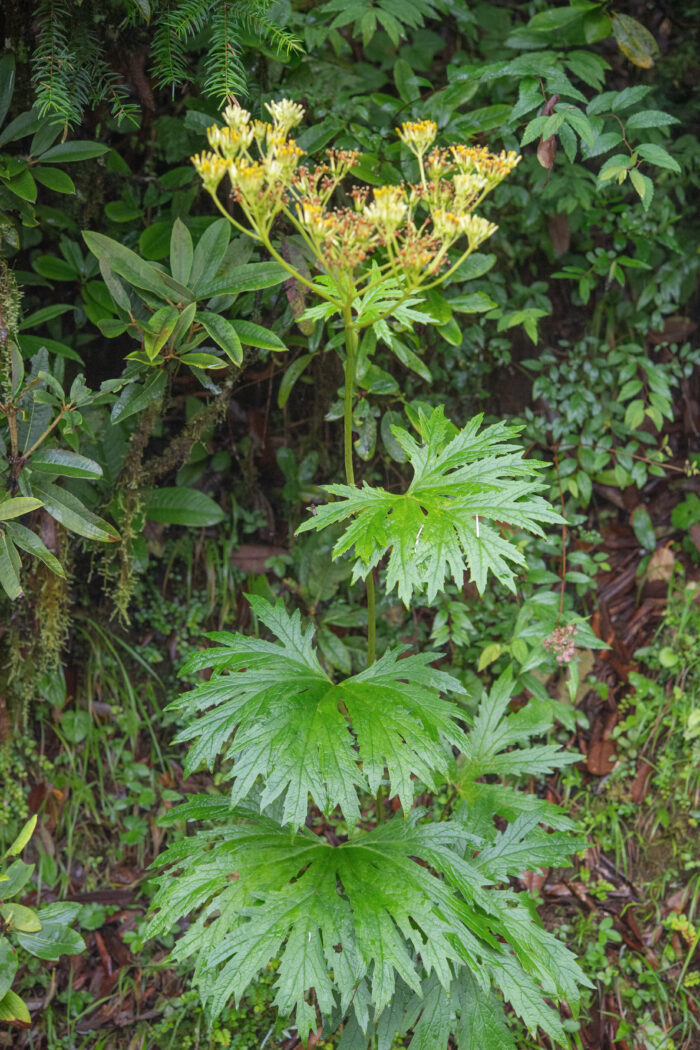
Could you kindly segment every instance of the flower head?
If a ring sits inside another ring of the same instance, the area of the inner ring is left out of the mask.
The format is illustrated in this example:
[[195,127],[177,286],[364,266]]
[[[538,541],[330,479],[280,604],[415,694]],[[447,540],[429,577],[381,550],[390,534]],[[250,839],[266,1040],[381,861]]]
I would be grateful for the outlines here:
[[401,141],[416,155],[423,155],[433,143],[437,134],[437,124],[429,119],[416,122],[405,122],[396,131]]
[[231,159],[248,150],[253,138],[253,128],[243,125],[239,128],[213,126],[207,129],[207,135],[210,146],[227,159]]
[[226,161],[213,152],[200,154],[195,154],[191,160],[201,178],[206,189],[210,192],[214,192],[229,168]]
[[303,119],[305,112],[304,108],[299,104],[289,99],[285,98],[280,100],[266,103],[265,106],[272,118],[276,129],[286,135],[292,128],[297,126]]
[[475,250],[481,243],[489,238],[498,230],[498,226],[479,216],[472,214],[459,217],[462,219],[461,230],[467,236],[470,250]]
[[571,662],[575,655],[575,640],[578,630],[577,625],[572,624],[555,628],[551,635],[543,641],[543,647],[554,654],[556,659],[559,664],[567,664]]
[[250,119],[250,113],[238,105],[230,104],[223,111],[222,116],[228,128],[234,131],[240,132],[249,125]]
[[374,224],[382,235],[391,235],[403,222],[408,211],[408,205],[405,198],[403,187],[390,185],[373,188],[373,202],[364,208],[363,215]]

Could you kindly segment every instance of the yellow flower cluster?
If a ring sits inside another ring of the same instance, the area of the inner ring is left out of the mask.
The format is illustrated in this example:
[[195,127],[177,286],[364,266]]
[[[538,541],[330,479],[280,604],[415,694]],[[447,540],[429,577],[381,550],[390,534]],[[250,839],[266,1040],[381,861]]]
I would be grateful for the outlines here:
[[396,129],[397,134],[404,145],[417,155],[423,155],[433,143],[437,135],[437,124],[429,119],[415,122],[406,122]]
[[495,224],[489,222],[482,217],[468,213],[456,214],[452,212],[437,210],[432,213],[433,225],[435,235],[443,239],[447,237],[455,239],[461,235],[467,235],[470,250],[474,250],[484,241],[494,234],[498,228]]
[[223,126],[207,129],[211,151],[191,158],[207,189],[214,197],[224,175],[229,174],[234,200],[240,205],[251,231],[266,243],[273,221],[282,212],[299,231],[321,266],[336,277],[353,276],[355,269],[370,255],[381,249],[386,253],[386,271],[401,275],[416,287],[432,279],[447,262],[447,250],[462,237],[472,252],[498,228],[473,212],[488,192],[512,171],[520,159],[514,152],[495,154],[480,146],[455,145],[445,149],[434,146],[438,127],[431,119],[404,123],[397,130],[398,137],[417,158],[421,181],[416,184],[376,186],[371,192],[364,186],[350,190],[355,208],[332,208],[332,195],[356,163],[358,154],[347,150],[329,150],[326,161],[311,169],[299,164],[303,152],[288,135],[303,120],[304,108],[289,98],[265,103],[272,122],[252,120],[249,112],[237,105],[229,105],[223,112]]
[[520,160],[520,156],[513,151],[506,152],[502,151],[497,155],[490,153],[486,147],[457,145],[450,148],[455,164],[460,172],[467,174],[477,173],[485,177],[489,185],[495,185],[504,179],[513,170]]

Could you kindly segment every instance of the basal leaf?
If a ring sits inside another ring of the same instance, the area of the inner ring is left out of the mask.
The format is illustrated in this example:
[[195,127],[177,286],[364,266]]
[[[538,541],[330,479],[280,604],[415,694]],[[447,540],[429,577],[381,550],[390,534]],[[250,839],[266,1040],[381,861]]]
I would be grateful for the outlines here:
[[[563,1033],[557,1012],[545,1003],[545,996],[584,980],[564,945],[538,926],[527,907],[517,907],[517,895],[508,889],[484,888],[492,880],[475,866],[484,842],[456,821],[421,824],[417,814],[410,820],[393,819],[369,832],[335,846],[304,828],[293,835],[270,819],[238,812],[222,829],[196,832],[174,844],[158,862],[164,867],[146,937],[169,931],[176,917],[195,912],[197,916],[172,952],[177,961],[194,956],[196,981],[211,1015],[218,1016],[232,997],[238,999],[272,959],[279,959],[275,1003],[286,1016],[294,1010],[301,1039],[316,1025],[315,1001],[324,1017],[353,1011],[361,1029],[367,1031],[367,995],[379,1015],[409,988],[420,998],[414,1013],[405,1020],[421,1035],[417,1045],[426,1047],[429,1033],[439,1041],[455,1028],[472,1037],[475,1005],[500,1030],[497,1002],[490,997],[489,985],[499,986],[504,972],[507,997],[530,1027],[540,1025],[556,1039]],[[453,994],[448,1026],[444,1000]],[[499,1047],[509,1047],[502,1035]]]

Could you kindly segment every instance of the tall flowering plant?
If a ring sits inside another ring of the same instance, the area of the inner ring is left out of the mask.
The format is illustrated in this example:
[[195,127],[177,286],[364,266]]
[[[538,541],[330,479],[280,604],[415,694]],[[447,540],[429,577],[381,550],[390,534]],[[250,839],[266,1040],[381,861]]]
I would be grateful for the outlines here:
[[[186,673],[212,668],[212,677],[173,702],[186,724],[178,739],[191,742],[187,770],[228,760],[231,797],[200,796],[179,807],[170,818],[207,824],[166,851],[147,934],[167,933],[179,917],[195,915],[172,955],[195,960],[195,980],[213,1017],[268,965],[277,969],[277,1006],[295,1022],[301,1040],[342,1026],[342,1050],[388,1049],[396,1033],[412,1033],[412,1048],[446,1048],[449,1038],[462,1050],[515,1046],[503,1006],[507,1001],[529,1028],[542,1027],[554,1041],[567,1041],[556,999],[575,1004],[583,977],[569,951],[540,925],[524,898],[510,889],[509,878],[520,871],[565,861],[573,846],[569,823],[559,810],[502,780],[544,773],[573,759],[553,745],[530,745],[530,737],[546,728],[538,719],[508,709],[514,683],[509,672],[498,679],[470,725],[458,701],[464,689],[453,676],[432,666],[439,654],[414,652],[404,645],[376,653],[375,576],[407,605],[469,575],[482,592],[490,572],[511,588],[524,555],[510,537],[513,526],[538,534],[560,516],[541,498],[537,464],[523,459],[515,428],[502,422],[484,427],[480,416],[459,428],[439,408],[418,413],[413,433],[399,425],[392,428],[413,473],[402,493],[357,483],[351,427],[359,335],[371,326],[380,334],[389,320],[424,324],[423,294],[447,279],[496,228],[474,210],[517,163],[518,156],[462,145],[436,147],[437,128],[430,120],[403,124],[398,137],[416,159],[417,181],[401,185],[347,187],[358,154],[331,149],[322,163],[309,167],[290,133],[303,119],[302,107],[287,99],[267,104],[269,123],[232,104],[208,134],[210,150],[192,159],[216,206],[236,229],[254,240],[320,301],[305,313],[313,321],[340,319],[344,330],[344,482],[325,486],[330,499],[302,524],[300,532],[343,524],[333,557],[351,557],[355,578],[366,582],[368,621],[366,667],[342,680],[327,673],[314,644],[314,630],[280,602],[248,599],[270,639],[220,633],[185,665]],[[281,225],[299,234],[316,273],[292,266],[274,239]],[[454,806],[440,817],[415,805],[416,796],[451,782]],[[482,783],[488,773],[500,776],[499,785]]]

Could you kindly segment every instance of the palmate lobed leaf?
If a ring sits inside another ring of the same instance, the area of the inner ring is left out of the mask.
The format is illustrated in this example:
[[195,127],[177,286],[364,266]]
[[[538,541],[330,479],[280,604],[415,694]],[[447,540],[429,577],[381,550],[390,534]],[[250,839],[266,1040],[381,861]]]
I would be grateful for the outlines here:
[[[287,1016],[294,1010],[301,1039],[317,1025],[315,1002],[325,1018],[335,1011],[355,1013],[355,1023],[366,1032],[406,987],[419,997],[411,1027],[422,1010],[428,1011],[422,1025],[425,1032],[443,1030],[447,1021],[425,990],[425,973],[444,999],[459,986],[464,990],[449,1006],[448,1031],[462,1028],[465,1048],[490,1016],[495,1024],[502,1012],[489,987],[501,987],[529,1027],[541,1026],[553,1039],[565,1038],[558,1012],[544,1002],[544,996],[570,996],[584,979],[567,947],[540,927],[513,891],[497,888],[507,866],[500,858],[509,850],[498,843],[503,836],[491,825],[489,841],[476,837],[458,822],[422,823],[416,811],[408,821],[395,819],[336,847],[305,829],[293,834],[265,817],[231,811],[231,824],[178,841],[159,862],[171,869],[160,876],[154,906],[160,910],[151,918],[145,937],[168,932],[175,918],[196,910],[199,915],[174,948],[175,959],[196,958],[195,977],[211,1016],[218,1016],[232,997],[239,998],[261,969],[278,958],[276,1006]],[[539,863],[540,840],[533,837],[530,850],[530,867]],[[196,812],[197,800],[173,812],[173,819]],[[554,834],[562,857],[572,845],[566,836]],[[533,829],[522,825],[515,838],[527,839]]]
[[431,787],[446,777],[451,755],[449,744],[465,747],[464,733],[456,722],[459,710],[440,696],[446,692],[464,692],[455,678],[430,666],[432,654],[418,654],[401,659],[401,649],[389,651],[364,672],[334,683],[322,669],[313,646],[313,629],[302,629],[300,614],[288,615],[280,601],[275,606],[256,596],[249,599],[256,616],[277,636],[278,642],[220,633],[208,636],[220,644],[193,656],[182,670],[190,672],[213,667],[221,673],[179,698],[173,706],[194,719],[178,736],[178,741],[193,741],[186,763],[188,772],[205,763],[211,767],[221,753],[234,761],[232,798],[235,804],[248,797],[259,776],[263,779],[262,807],[284,795],[283,820],[299,828],[306,820],[309,794],[322,812],[339,806],[351,826],[360,818],[360,793],[377,792],[387,769],[391,795],[399,795],[405,813],[412,807],[416,776]]
[[500,423],[480,429],[483,416],[474,417],[460,432],[445,418],[442,406],[430,414],[420,413],[421,444],[402,427],[390,427],[413,467],[414,478],[404,494],[392,494],[381,488],[332,485],[324,487],[337,501],[315,509],[317,513],[296,531],[318,530],[337,522],[352,518],[333,550],[336,557],[354,548],[354,580],[365,576],[388,553],[386,590],[395,589],[407,607],[414,593],[426,589],[428,601],[433,599],[450,575],[460,586],[466,570],[482,594],[490,571],[513,591],[515,567],[526,564],[521,550],[488,521],[501,522],[542,536],[542,524],[562,523],[563,519],[537,492],[543,488],[537,462],[522,459],[522,449],[506,440],[518,435],[519,428]]

